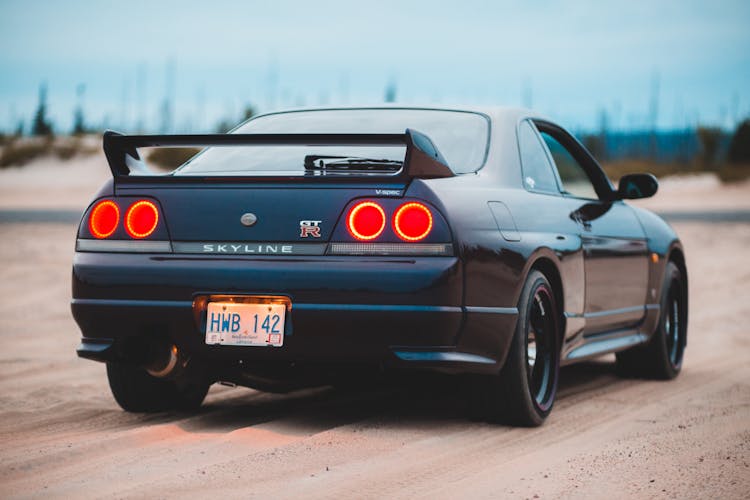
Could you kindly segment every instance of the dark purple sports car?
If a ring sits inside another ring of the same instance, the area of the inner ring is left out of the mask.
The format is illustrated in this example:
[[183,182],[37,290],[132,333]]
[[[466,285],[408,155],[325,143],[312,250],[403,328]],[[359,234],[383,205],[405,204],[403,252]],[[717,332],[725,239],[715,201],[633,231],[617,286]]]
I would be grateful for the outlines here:
[[[560,366],[614,352],[623,374],[669,379],[680,372],[687,335],[687,274],[682,246],[675,232],[655,214],[626,204],[623,200],[653,196],[658,181],[649,174],[625,175],[616,190],[588,151],[565,129],[528,111],[502,108],[472,109],[391,108],[303,109],[258,116],[225,135],[129,136],[106,132],[103,146],[113,174],[86,211],[79,228],[74,260],[72,312],[83,334],[79,356],[105,362],[113,395],[123,409],[136,412],[199,407],[211,383],[221,381],[267,390],[285,390],[306,383],[336,383],[368,370],[431,370],[465,375],[475,407],[489,420],[539,426],[548,415],[555,399]],[[153,173],[142,160],[138,148],[199,146],[205,148],[171,173]]]

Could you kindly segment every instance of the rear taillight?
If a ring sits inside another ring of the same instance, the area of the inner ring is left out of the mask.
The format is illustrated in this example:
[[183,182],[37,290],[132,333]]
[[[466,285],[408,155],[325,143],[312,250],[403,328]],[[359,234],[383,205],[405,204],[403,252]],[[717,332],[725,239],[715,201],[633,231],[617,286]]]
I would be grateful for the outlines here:
[[156,202],[145,199],[120,197],[120,198],[99,200],[93,204],[86,217],[88,224],[79,228],[79,233],[76,242],[76,252],[154,253],[165,253],[172,252],[173,248]]
[[421,203],[415,202],[411,202],[400,206],[393,217],[393,228],[398,237],[405,241],[414,242],[420,241],[426,238],[432,229],[433,225],[433,218],[429,209]]
[[369,241],[378,237],[383,231],[386,225],[386,218],[385,213],[381,206],[373,202],[368,201],[364,202],[360,202],[351,209],[347,217],[347,228],[352,236],[358,240],[363,241]]
[[105,239],[112,235],[116,230],[119,224],[120,212],[118,205],[114,202],[110,200],[105,200],[96,204],[90,213],[88,224],[90,233],[97,239]]
[[125,229],[129,236],[136,239],[146,238],[154,232],[157,227],[159,219],[159,215],[157,207],[153,202],[146,200],[140,200],[131,205],[127,211],[125,217]]
[[412,200],[382,198],[365,200],[353,202],[345,213],[345,217],[335,229],[325,253],[329,255],[354,256],[453,256],[450,229],[439,211],[424,202]]

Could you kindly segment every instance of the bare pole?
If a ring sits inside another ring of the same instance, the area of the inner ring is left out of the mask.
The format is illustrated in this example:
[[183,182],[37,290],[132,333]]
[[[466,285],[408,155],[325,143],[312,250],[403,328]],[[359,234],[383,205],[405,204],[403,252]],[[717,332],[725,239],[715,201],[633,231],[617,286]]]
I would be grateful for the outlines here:
[[131,124],[130,117],[130,109],[129,105],[130,101],[129,82],[127,77],[123,77],[122,84],[121,104],[120,119],[120,128],[124,131],[128,131]]
[[136,73],[136,97],[137,119],[136,129],[139,133],[143,133],[147,126],[147,120],[146,116],[147,112],[147,68],[146,63],[142,62],[137,66]]
[[343,72],[340,76],[339,81],[339,94],[340,104],[347,105],[349,102],[349,76],[347,72]]
[[523,81],[521,94],[522,106],[530,110],[533,106],[533,90],[532,85],[531,78],[527,77]]
[[279,71],[277,58],[274,52],[269,55],[267,75],[267,105],[269,110],[274,109],[277,105],[277,101],[279,81]]
[[659,107],[659,97],[660,77],[659,72],[655,70],[652,75],[651,85],[651,89],[649,105],[650,149],[650,156],[652,159],[656,159],[658,151],[657,150],[657,131]]
[[194,125],[196,129],[200,131],[204,130],[205,124],[206,102],[206,97],[205,88],[202,84],[196,91],[196,117]]

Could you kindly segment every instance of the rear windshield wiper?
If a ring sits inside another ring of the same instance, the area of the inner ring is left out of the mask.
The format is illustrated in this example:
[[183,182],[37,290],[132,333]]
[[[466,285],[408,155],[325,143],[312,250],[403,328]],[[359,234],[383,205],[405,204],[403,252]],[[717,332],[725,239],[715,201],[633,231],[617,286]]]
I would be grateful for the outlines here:
[[396,172],[402,168],[403,162],[398,160],[366,158],[362,157],[342,156],[314,155],[306,155],[304,159],[304,166],[306,171],[323,171],[327,170],[346,171],[379,171]]

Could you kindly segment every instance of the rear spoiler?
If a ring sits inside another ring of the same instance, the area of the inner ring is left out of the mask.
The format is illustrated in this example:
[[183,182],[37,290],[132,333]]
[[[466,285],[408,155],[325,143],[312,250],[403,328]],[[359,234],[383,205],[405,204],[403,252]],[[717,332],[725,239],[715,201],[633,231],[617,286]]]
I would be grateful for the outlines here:
[[109,130],[103,134],[103,148],[114,178],[143,175],[147,173],[134,166],[141,159],[136,149],[146,147],[222,146],[270,145],[297,145],[320,146],[345,145],[352,146],[383,146],[406,145],[406,151],[403,168],[398,175],[419,178],[438,178],[451,177],[455,175],[448,166],[444,158],[429,137],[413,129],[406,129],[403,134],[218,134],[196,135],[125,135]]

